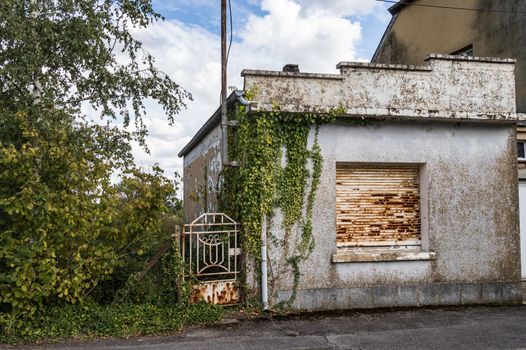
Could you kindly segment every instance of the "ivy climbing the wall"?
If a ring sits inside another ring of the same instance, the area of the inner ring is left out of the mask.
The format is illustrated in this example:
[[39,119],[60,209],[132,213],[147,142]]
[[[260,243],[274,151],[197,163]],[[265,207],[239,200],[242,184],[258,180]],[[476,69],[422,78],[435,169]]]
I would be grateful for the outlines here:
[[[337,115],[342,113],[341,109],[336,109],[327,114],[294,114],[282,112],[276,104],[271,112],[258,112],[246,113],[246,107],[238,104],[229,114],[229,119],[237,121],[237,127],[228,133],[228,156],[230,160],[238,161],[239,166],[225,168],[222,173],[219,192],[219,201],[221,210],[232,215],[243,224],[243,247],[246,255],[258,262],[260,258],[261,234],[264,217],[271,218],[277,208],[282,212],[282,227],[285,237],[281,240],[285,261],[294,277],[293,294],[289,303],[294,301],[301,274],[299,266],[300,262],[308,258],[315,245],[312,233],[312,219],[314,204],[322,170],[322,160],[321,150],[317,140],[319,125],[335,121]],[[314,142],[309,150],[309,136],[314,129]],[[296,239],[292,240],[293,227],[300,232]],[[246,98],[250,100],[255,96],[250,92]]]

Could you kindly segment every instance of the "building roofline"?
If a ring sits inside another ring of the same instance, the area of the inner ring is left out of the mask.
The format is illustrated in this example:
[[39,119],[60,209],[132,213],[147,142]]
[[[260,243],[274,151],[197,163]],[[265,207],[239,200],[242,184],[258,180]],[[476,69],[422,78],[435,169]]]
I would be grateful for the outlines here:
[[400,0],[399,2],[388,8],[388,10],[393,16],[400,12],[402,9],[408,5],[409,5],[415,1],[416,0]]
[[516,64],[517,60],[513,58],[508,58],[486,57],[481,57],[475,56],[475,57],[455,55],[442,54],[430,53],[425,57],[424,61],[437,60],[465,61],[478,62],[484,63],[507,64]]
[[277,77],[295,78],[314,79],[328,79],[343,80],[344,78],[341,74],[321,73],[286,72],[280,71],[260,70],[248,69],[244,69],[241,73],[242,77],[253,75],[251,76],[263,76],[270,77],[268,76]]
[[352,62],[342,61],[337,64],[336,68],[341,70],[343,68],[356,68],[377,69],[396,70],[419,71],[431,71],[434,69],[429,65],[418,65],[420,66],[413,65],[393,64],[360,62]]
[[402,8],[411,3],[415,0],[402,0],[387,9],[391,13],[392,17],[388,25],[385,30],[379,43],[376,48],[374,53],[371,59],[371,62],[376,62],[380,51],[380,48],[384,46],[388,36],[391,31],[398,16],[399,12]]
[[[338,63],[336,67],[337,69],[348,68],[363,68],[384,69],[395,70],[418,71],[432,71],[433,67],[428,63],[425,65],[415,65],[393,64],[379,63],[373,62],[369,63],[365,62],[348,62],[344,61]],[[515,64],[517,59],[509,58],[481,57],[472,57],[456,55],[450,55],[430,53],[425,57],[424,61],[427,62],[434,60],[466,61],[483,63],[504,64]]]
[[398,16],[398,14],[394,14],[391,18],[389,23],[385,30],[379,43],[376,48],[374,53],[371,59],[371,62],[376,62],[377,59],[380,51],[380,48],[383,47],[386,41],[388,36],[391,31]]
[[[178,154],[180,158],[185,156],[200,142],[221,122],[221,107],[220,105],[212,115],[197,132],[193,137],[183,148]],[[242,96],[244,91],[239,90],[235,90],[228,96],[227,101],[227,109],[231,108],[236,102],[246,103]]]

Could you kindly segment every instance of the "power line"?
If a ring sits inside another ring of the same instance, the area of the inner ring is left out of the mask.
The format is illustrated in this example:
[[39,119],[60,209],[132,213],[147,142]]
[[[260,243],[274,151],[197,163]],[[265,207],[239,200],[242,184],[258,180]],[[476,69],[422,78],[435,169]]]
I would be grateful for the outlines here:
[[469,11],[486,12],[508,13],[519,14],[526,14],[526,11],[501,10],[495,9],[482,9],[470,8],[460,7],[446,6],[426,4],[409,2],[408,1],[386,0],[374,0],[378,2],[397,4],[402,4],[415,6],[435,8],[455,10]]
[[227,53],[226,61],[228,62],[230,53],[230,51],[233,39],[233,26],[232,11],[231,0],[228,0],[228,4],[230,24],[230,32],[229,43]]

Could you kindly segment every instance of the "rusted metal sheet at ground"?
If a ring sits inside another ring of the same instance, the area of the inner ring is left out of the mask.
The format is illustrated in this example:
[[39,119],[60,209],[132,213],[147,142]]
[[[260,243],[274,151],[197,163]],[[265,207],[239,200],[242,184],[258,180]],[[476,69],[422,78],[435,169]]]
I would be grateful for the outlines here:
[[354,246],[411,245],[419,244],[420,238],[419,180],[418,165],[354,165],[338,164],[336,169],[337,189],[336,203],[337,219],[337,243],[338,247]]
[[190,303],[197,303],[204,301],[209,304],[226,305],[236,304],[240,301],[239,284],[236,280],[231,280],[229,281],[218,281],[202,282],[192,286],[192,292],[190,298]]

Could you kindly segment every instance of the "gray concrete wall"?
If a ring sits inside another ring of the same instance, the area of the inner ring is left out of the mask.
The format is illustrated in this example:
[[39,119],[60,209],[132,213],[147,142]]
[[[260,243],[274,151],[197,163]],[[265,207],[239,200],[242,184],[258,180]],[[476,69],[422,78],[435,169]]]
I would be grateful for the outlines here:
[[[475,56],[484,57],[492,57],[513,58],[517,59],[516,72],[517,110],[522,113],[526,112],[526,15],[517,12],[526,11],[526,2],[522,0],[509,0],[504,2],[491,0],[463,0],[461,6],[471,8],[508,10],[516,12],[511,13],[464,11],[459,11],[408,5],[400,11],[381,42],[373,61],[378,63],[411,64],[417,65],[423,63],[423,57],[430,53],[450,54],[472,43]],[[419,0],[419,3],[443,6],[459,6],[459,0]]]
[[183,206],[185,219],[185,223],[189,223],[202,214],[206,212],[214,212],[217,208],[217,185],[221,169],[221,155],[220,150],[221,130],[219,124],[193,149],[184,157],[183,174]]
[[[354,126],[343,123],[322,126],[318,134],[324,160],[323,172],[314,210],[314,234],[316,246],[310,258],[300,266],[302,275],[295,307],[312,309],[356,308],[474,303],[516,303],[521,301],[520,282],[517,178],[514,126],[510,125],[376,121],[367,126]],[[428,206],[428,213],[422,217],[423,235],[422,250],[435,252],[435,259],[418,261],[358,262],[332,263],[332,256],[336,251],[336,191],[335,174],[336,162],[377,163],[421,163],[426,174],[421,196]],[[278,244],[270,249],[274,273],[270,282],[274,289],[274,302],[285,300],[291,295],[293,277],[283,259],[283,248]],[[274,240],[284,239],[278,212],[273,223]]]
[[427,60],[427,64],[422,66],[408,66],[343,62],[337,64],[342,74],[301,74],[248,70],[242,71],[245,78],[245,89],[254,89],[258,91],[252,109],[261,110],[271,110],[277,103],[282,111],[326,113],[335,108],[343,108],[345,116],[363,118],[380,118],[446,120],[456,119],[463,120],[475,119],[480,120],[516,120],[514,73],[514,61],[493,59],[463,59],[452,56],[431,55]]

